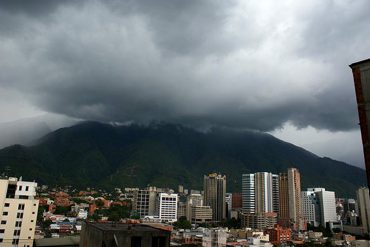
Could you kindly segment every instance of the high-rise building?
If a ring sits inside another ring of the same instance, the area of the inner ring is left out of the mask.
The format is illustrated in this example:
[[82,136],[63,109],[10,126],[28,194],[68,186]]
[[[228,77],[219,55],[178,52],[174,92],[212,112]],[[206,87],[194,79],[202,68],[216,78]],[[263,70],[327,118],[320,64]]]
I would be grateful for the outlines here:
[[203,206],[203,196],[200,194],[191,194],[187,196],[186,203],[186,217],[189,222],[192,217],[192,207],[199,206]]
[[356,95],[360,124],[363,147],[365,162],[367,177],[368,185],[370,181],[370,111],[369,113],[370,105],[370,59],[369,59],[351,64],[350,66],[352,70]]
[[290,226],[289,207],[288,178],[288,177],[287,173],[280,173],[279,176],[279,215],[278,213],[279,224],[286,227]]
[[370,204],[369,193],[369,189],[365,187],[364,187],[357,189],[357,197],[358,209],[361,222],[361,224],[365,233],[370,233]]
[[243,174],[242,177],[242,207],[244,212],[249,213],[255,213],[255,178],[254,174]]
[[314,192],[312,191],[303,191],[301,192],[302,208],[302,214],[305,221],[315,227],[318,227],[320,222],[318,215],[317,217],[318,212],[317,207],[318,209],[318,204],[316,200],[316,196]]
[[317,199],[317,202],[319,206],[319,211],[318,213],[320,217],[320,224],[325,227],[326,227],[326,223],[332,222],[336,222],[338,221],[336,211],[336,207],[335,192],[331,191],[327,191],[323,188],[309,188],[308,191],[314,191]]
[[216,173],[212,173],[204,177],[204,205],[212,207],[213,213],[213,221],[220,221],[226,218],[226,206],[225,202],[226,188],[226,176],[223,176]]
[[8,247],[19,246],[27,246],[32,247],[33,245],[39,201],[35,199],[37,183],[33,182],[28,182],[15,178],[0,179],[0,210],[1,214],[0,237],[0,246]]
[[166,193],[159,193],[158,195],[157,208],[157,213],[159,217],[160,220],[166,222],[176,222],[177,220],[177,214],[178,194]]
[[133,208],[140,217],[140,218],[144,218],[146,216],[151,216],[155,215],[156,207],[157,188],[155,187],[149,187],[145,189],[138,189],[134,191],[133,206]]
[[326,223],[333,222],[337,222],[336,205],[335,192],[331,191],[328,191],[323,188],[308,188],[307,191],[302,191],[302,213],[305,220],[312,225],[317,226],[320,224],[324,227],[326,227]]
[[301,185],[300,172],[295,168],[289,168],[287,173],[280,174],[279,183],[279,194],[280,198],[279,213],[279,221],[283,226],[287,226],[292,227],[296,230],[303,230],[306,228],[302,213],[301,196]]
[[242,174],[242,195],[243,211],[246,213],[258,213],[273,212],[277,213],[279,209],[279,194],[278,175],[273,174],[266,172],[260,172],[252,174]]

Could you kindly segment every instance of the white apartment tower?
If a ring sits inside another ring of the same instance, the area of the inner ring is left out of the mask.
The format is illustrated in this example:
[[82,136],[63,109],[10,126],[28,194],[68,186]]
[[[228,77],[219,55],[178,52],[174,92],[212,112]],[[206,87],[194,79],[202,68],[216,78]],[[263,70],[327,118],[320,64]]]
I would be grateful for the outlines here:
[[164,193],[159,193],[158,195],[157,210],[159,218],[164,222],[176,222],[177,220],[177,210],[178,198],[178,194]]
[[307,222],[317,227],[320,223],[324,227],[326,227],[326,223],[331,222],[336,222],[337,220],[336,207],[335,192],[325,190],[325,188],[308,188],[307,191],[302,191],[302,212],[304,217]]
[[242,174],[242,205],[244,213],[258,213],[273,212],[277,213],[279,210],[279,194],[278,175],[266,172],[260,172],[252,174]]
[[320,222],[322,226],[326,227],[326,223],[331,222],[337,222],[336,206],[335,193],[336,192],[331,191],[327,191],[323,188],[309,188],[308,191],[315,191],[318,205],[319,203],[319,208]]
[[39,201],[35,199],[37,183],[22,181],[22,179],[12,178],[7,178],[5,179],[0,179],[0,210],[1,214],[0,235],[0,246],[5,247],[13,247],[17,246],[24,247],[32,247],[33,245],[34,237]]

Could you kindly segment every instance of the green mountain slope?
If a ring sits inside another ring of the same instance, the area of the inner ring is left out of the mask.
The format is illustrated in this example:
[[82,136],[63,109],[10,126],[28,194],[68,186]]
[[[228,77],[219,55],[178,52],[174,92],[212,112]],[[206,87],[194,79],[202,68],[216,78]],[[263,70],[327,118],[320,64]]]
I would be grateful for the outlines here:
[[28,147],[17,145],[8,147],[0,150],[0,170],[4,170],[6,166],[11,168],[12,175],[34,180],[40,183],[53,184],[69,184],[82,187],[89,186],[112,188],[114,186],[143,186],[150,185],[176,188],[179,183],[188,188],[201,189],[203,175],[214,171],[226,174],[228,178],[228,191],[240,191],[241,183],[241,174],[260,171],[269,171],[275,173],[283,172],[289,167],[297,167],[301,172],[303,188],[314,186],[336,191],[338,196],[353,196],[358,187],[366,184],[365,172],[361,169],[327,158],[321,158],[303,149],[280,140],[270,135],[257,132],[217,129],[204,133],[178,125],[164,124],[158,124],[147,126],[114,126],[93,122],[87,122],[72,127],[60,129],[45,136],[34,146]]

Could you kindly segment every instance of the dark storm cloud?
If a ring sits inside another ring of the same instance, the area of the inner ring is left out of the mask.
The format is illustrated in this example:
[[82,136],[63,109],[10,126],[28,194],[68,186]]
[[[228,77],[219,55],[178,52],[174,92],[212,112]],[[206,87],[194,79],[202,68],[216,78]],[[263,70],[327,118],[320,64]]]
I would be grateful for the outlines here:
[[177,122],[196,125],[220,125],[232,127],[271,130],[290,122],[299,127],[311,126],[331,130],[343,130],[357,128],[357,117],[351,73],[347,64],[365,57],[370,45],[364,41],[370,39],[370,30],[365,28],[365,23],[370,23],[370,10],[368,1],[345,2],[332,2],[313,1],[309,3],[298,3],[290,1],[256,3],[241,1],[113,1],[88,1],[76,3],[55,1],[47,1],[43,4],[18,5],[14,3],[3,4],[0,28],[0,54],[7,59],[0,60],[0,87],[19,91],[34,104],[44,110],[74,117],[104,121],[132,121],[147,122],[155,120]]

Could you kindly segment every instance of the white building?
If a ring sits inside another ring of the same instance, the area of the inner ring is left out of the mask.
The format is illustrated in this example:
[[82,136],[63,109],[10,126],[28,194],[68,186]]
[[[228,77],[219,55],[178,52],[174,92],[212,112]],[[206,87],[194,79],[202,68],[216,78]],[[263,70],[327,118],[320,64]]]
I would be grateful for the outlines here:
[[244,212],[249,213],[259,213],[272,212],[279,213],[279,187],[278,182],[279,178],[278,175],[266,172],[260,172],[252,174],[242,174],[242,207]]
[[5,247],[21,246],[28,247],[32,247],[34,238],[39,201],[35,199],[37,183],[23,181],[16,178],[9,178],[5,179],[0,179],[0,210],[1,214],[0,235],[0,246]]
[[314,191],[302,191],[301,193],[302,209],[302,213],[305,220],[305,221],[313,226],[318,227],[320,223],[319,216],[315,215],[320,212],[316,213],[317,209],[315,209],[319,207],[316,200],[316,196]]
[[336,222],[338,221],[336,211],[336,207],[335,192],[331,191],[326,191],[325,188],[308,188],[306,192],[311,193],[312,198],[314,196],[313,200],[315,203],[315,218],[318,223],[319,221],[322,226],[326,227],[326,223],[332,222]]
[[206,228],[205,230],[204,228],[204,233],[202,242],[202,246],[205,247],[217,247],[226,246],[227,237],[228,237],[227,229],[220,228],[210,229]]
[[158,196],[157,205],[157,209],[158,215],[161,220],[161,221],[168,222],[176,222],[177,220],[177,210],[178,198],[178,194],[168,193],[159,193]]
[[88,215],[88,212],[86,210],[80,209],[77,215],[77,218],[82,219],[87,219]]

